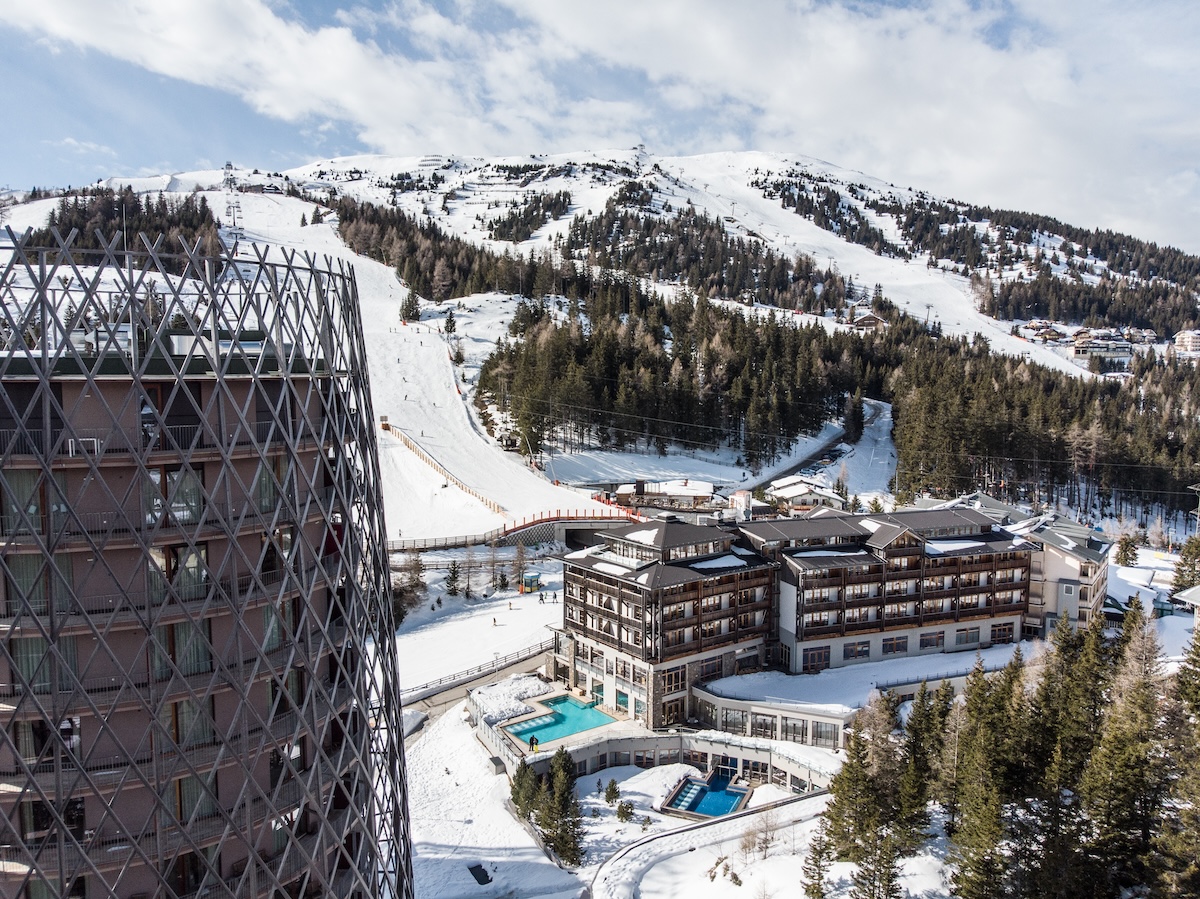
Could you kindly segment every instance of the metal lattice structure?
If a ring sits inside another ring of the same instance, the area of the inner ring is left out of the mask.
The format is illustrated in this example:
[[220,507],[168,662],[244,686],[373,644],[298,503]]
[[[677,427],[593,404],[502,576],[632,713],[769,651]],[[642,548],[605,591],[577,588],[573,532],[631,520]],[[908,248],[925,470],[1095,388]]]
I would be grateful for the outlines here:
[[143,235],[136,253],[98,235],[102,250],[76,250],[74,232],[50,248],[33,248],[9,229],[10,248],[0,251],[0,854],[0,896],[373,896],[412,896],[402,734],[382,507],[355,278],[344,262],[284,251],[202,257],[197,246],[172,255]]

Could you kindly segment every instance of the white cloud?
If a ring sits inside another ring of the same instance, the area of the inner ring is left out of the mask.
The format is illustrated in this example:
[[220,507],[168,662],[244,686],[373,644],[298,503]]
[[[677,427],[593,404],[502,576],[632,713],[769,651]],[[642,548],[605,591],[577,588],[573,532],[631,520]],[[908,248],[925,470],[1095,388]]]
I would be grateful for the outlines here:
[[71,137],[68,137],[57,141],[45,141],[46,144],[69,150],[79,155],[102,156],[116,158],[118,154],[111,148],[105,145],[89,141],[81,141]]
[[779,5],[732,4],[724,0],[612,0],[601,7],[550,0],[408,0],[339,10],[328,28],[304,27],[286,4],[252,0],[196,0],[171,4],[47,0],[14,13],[0,7],[0,19],[58,45],[72,44],[108,54],[158,73],[230,92],[262,114],[296,123],[347,122],[373,151],[402,153],[447,152],[520,153],[630,145],[644,139],[657,152],[691,153],[730,148],[758,148],[810,154],[895,181],[968,200],[1046,212],[1079,224],[1112,226],[1200,250],[1199,122],[1194,99],[1200,86],[1200,6],[1177,0],[1130,6],[1110,0],[926,0],[904,5],[805,0]]

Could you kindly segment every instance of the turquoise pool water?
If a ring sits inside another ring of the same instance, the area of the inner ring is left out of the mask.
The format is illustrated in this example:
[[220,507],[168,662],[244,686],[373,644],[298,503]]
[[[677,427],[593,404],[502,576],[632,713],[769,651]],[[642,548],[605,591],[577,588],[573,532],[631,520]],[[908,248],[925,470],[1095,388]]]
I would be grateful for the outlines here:
[[743,788],[729,786],[728,778],[715,774],[708,781],[697,778],[688,778],[672,797],[668,804],[668,808],[707,817],[716,817],[736,811],[748,795],[748,791]]
[[564,695],[541,703],[550,712],[504,728],[512,735],[526,744],[531,736],[536,737],[539,743],[545,743],[613,722],[614,718],[591,705],[583,703],[573,697]]

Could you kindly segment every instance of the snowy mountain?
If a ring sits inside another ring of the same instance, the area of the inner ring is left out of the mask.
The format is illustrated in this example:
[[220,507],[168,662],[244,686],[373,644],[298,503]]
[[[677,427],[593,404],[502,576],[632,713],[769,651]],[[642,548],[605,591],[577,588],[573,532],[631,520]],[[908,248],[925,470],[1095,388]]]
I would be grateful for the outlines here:
[[[722,222],[727,232],[790,259],[801,253],[851,279],[865,301],[878,284],[885,296],[914,317],[940,325],[945,334],[983,335],[995,350],[1072,372],[1080,371],[1065,348],[1032,343],[1012,333],[1014,322],[989,316],[987,294],[1008,283],[1031,280],[1039,273],[1072,284],[1095,286],[1105,279],[1132,284],[1166,280],[1153,267],[1173,272],[1181,267],[1160,263],[1159,256],[1178,253],[1148,245],[1155,254],[1145,276],[1130,265],[1141,260],[1131,251],[1111,252],[1111,241],[1090,240],[1110,248],[1103,259],[1090,251],[1079,230],[1061,226],[1075,237],[1027,226],[1024,222],[1059,224],[1030,214],[1015,224],[997,224],[983,216],[992,211],[940,198],[811,158],[758,152],[721,153],[690,157],[658,157],[641,149],[499,158],[446,156],[396,157],[365,155],[323,160],[284,172],[232,169],[240,190],[299,193],[324,200],[339,195],[393,207],[427,219],[444,231],[500,253],[540,254],[554,251],[576,216],[593,217],[614,200],[645,215],[669,216],[688,206]],[[101,182],[110,188],[130,184],[139,194],[218,189],[224,172],[211,170]],[[10,225],[22,227],[24,206],[12,210]]]

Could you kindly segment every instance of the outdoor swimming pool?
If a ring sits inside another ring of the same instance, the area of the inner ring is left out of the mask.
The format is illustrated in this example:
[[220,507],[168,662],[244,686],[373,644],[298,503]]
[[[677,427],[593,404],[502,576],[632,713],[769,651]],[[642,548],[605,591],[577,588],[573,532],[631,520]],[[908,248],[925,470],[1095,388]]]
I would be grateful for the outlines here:
[[729,786],[729,780],[726,776],[714,774],[707,779],[688,778],[678,786],[664,808],[705,817],[715,817],[727,814],[739,809],[750,793],[746,788]]
[[596,708],[589,703],[583,703],[568,694],[538,703],[549,709],[548,713],[505,727],[507,731],[516,738],[527,743],[532,735],[540,743],[545,743],[613,722],[614,718]]

